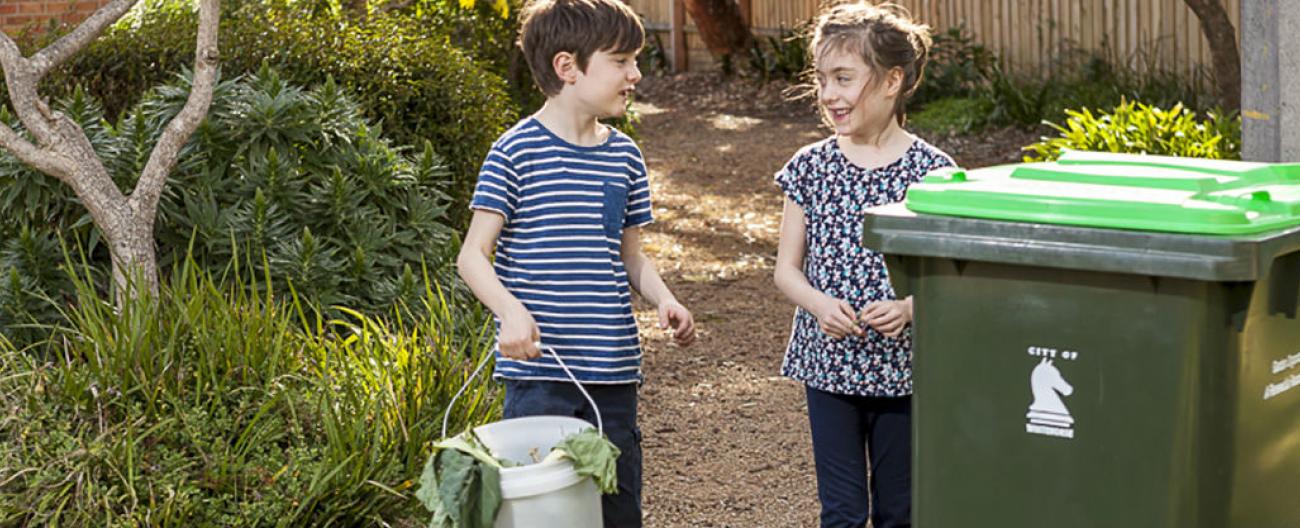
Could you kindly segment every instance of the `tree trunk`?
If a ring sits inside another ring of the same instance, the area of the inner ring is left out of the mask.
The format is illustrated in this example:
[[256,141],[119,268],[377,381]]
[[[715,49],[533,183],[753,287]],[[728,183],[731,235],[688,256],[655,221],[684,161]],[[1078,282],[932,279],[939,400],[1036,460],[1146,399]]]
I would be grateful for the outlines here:
[[151,221],[147,224],[151,227],[146,230],[143,222],[138,219],[132,219],[111,235],[105,230],[105,239],[112,255],[112,270],[115,297],[118,306],[122,306],[131,298],[145,292],[155,296],[158,292],[158,269]]
[[1209,44],[1212,56],[1214,80],[1217,93],[1225,110],[1236,111],[1240,110],[1241,90],[1241,60],[1236,38],[1236,31],[1221,0],[1185,0],[1186,4],[1193,10],[1200,22],[1201,29]]
[[714,56],[724,56],[745,52],[753,46],[755,41],[735,0],[685,0],[684,3],[687,11],[695,23],[703,40]]
[[62,130],[59,138],[76,157],[84,161],[74,170],[72,180],[78,183],[70,186],[86,208],[109,249],[111,259],[114,296],[119,307],[137,293],[157,294],[158,290],[157,263],[152,235],[154,216],[151,211],[136,211],[129,204],[129,199],[119,191],[98,159],[87,157],[85,152],[90,150],[89,141],[78,130]]

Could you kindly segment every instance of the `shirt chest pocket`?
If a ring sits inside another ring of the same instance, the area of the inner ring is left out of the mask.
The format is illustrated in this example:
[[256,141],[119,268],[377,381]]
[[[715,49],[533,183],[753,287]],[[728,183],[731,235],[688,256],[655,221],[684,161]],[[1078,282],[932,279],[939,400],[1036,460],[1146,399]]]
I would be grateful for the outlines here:
[[612,238],[620,238],[626,214],[628,191],[626,184],[614,182],[604,182],[603,187],[603,203],[602,220],[606,235]]

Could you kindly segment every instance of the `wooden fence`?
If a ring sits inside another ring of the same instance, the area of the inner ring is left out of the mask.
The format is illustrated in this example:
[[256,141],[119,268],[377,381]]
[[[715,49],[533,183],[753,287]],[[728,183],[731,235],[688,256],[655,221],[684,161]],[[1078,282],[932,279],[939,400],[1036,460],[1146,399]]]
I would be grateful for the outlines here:
[[[1211,63],[1209,47],[1203,36],[1198,19],[1182,0],[893,0],[910,11],[917,20],[931,26],[936,33],[961,24],[977,41],[997,53],[1010,71],[1049,72],[1063,52],[1075,50],[1104,52],[1109,58],[1147,71],[1154,68],[1191,74],[1205,69]],[[696,70],[717,68],[681,5],[681,0],[626,0],[646,20],[648,27],[658,34],[676,67]],[[738,0],[756,35],[776,35],[783,29],[799,28],[818,13],[822,0]],[[1241,0],[1223,0],[1235,27],[1239,27]]]

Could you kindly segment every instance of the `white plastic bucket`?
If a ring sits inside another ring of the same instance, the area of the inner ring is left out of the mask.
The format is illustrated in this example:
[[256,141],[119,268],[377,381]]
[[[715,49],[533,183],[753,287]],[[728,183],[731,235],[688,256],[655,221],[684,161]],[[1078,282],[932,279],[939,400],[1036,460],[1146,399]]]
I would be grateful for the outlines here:
[[592,479],[578,476],[568,459],[534,464],[534,457],[544,458],[556,444],[569,435],[594,426],[578,418],[558,416],[533,416],[500,421],[475,428],[475,434],[494,456],[526,465],[501,469],[502,504],[494,528],[600,528],[603,523],[600,494]]
[[[603,526],[600,492],[591,478],[578,476],[570,460],[562,459],[539,463],[533,461],[545,458],[555,445],[569,435],[594,427],[590,423],[574,417],[556,416],[530,416],[499,421],[474,428],[474,434],[494,457],[515,462],[522,466],[500,469],[502,503],[493,528],[599,528]],[[603,421],[594,401],[555,352],[549,351],[592,406],[597,420],[596,428],[603,434]],[[446,438],[449,416],[455,402],[493,356],[489,354],[479,365],[448,405],[443,421],[442,434]]]

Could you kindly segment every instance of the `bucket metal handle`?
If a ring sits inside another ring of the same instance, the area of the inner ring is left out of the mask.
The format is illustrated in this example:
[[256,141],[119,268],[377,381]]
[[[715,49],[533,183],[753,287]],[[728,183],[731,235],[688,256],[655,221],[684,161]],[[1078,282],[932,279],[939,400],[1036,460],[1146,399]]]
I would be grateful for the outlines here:
[[[554,358],[590,404],[595,414],[598,432],[603,435],[603,420],[599,409],[594,400],[554,349],[549,347],[542,347],[538,344],[543,353],[548,352]],[[446,438],[450,414],[457,399],[467,390],[469,386],[477,377],[486,365],[489,360],[496,356],[493,352],[485,355],[471,375],[453,397],[449,403],[445,412],[442,424],[442,438]]]

